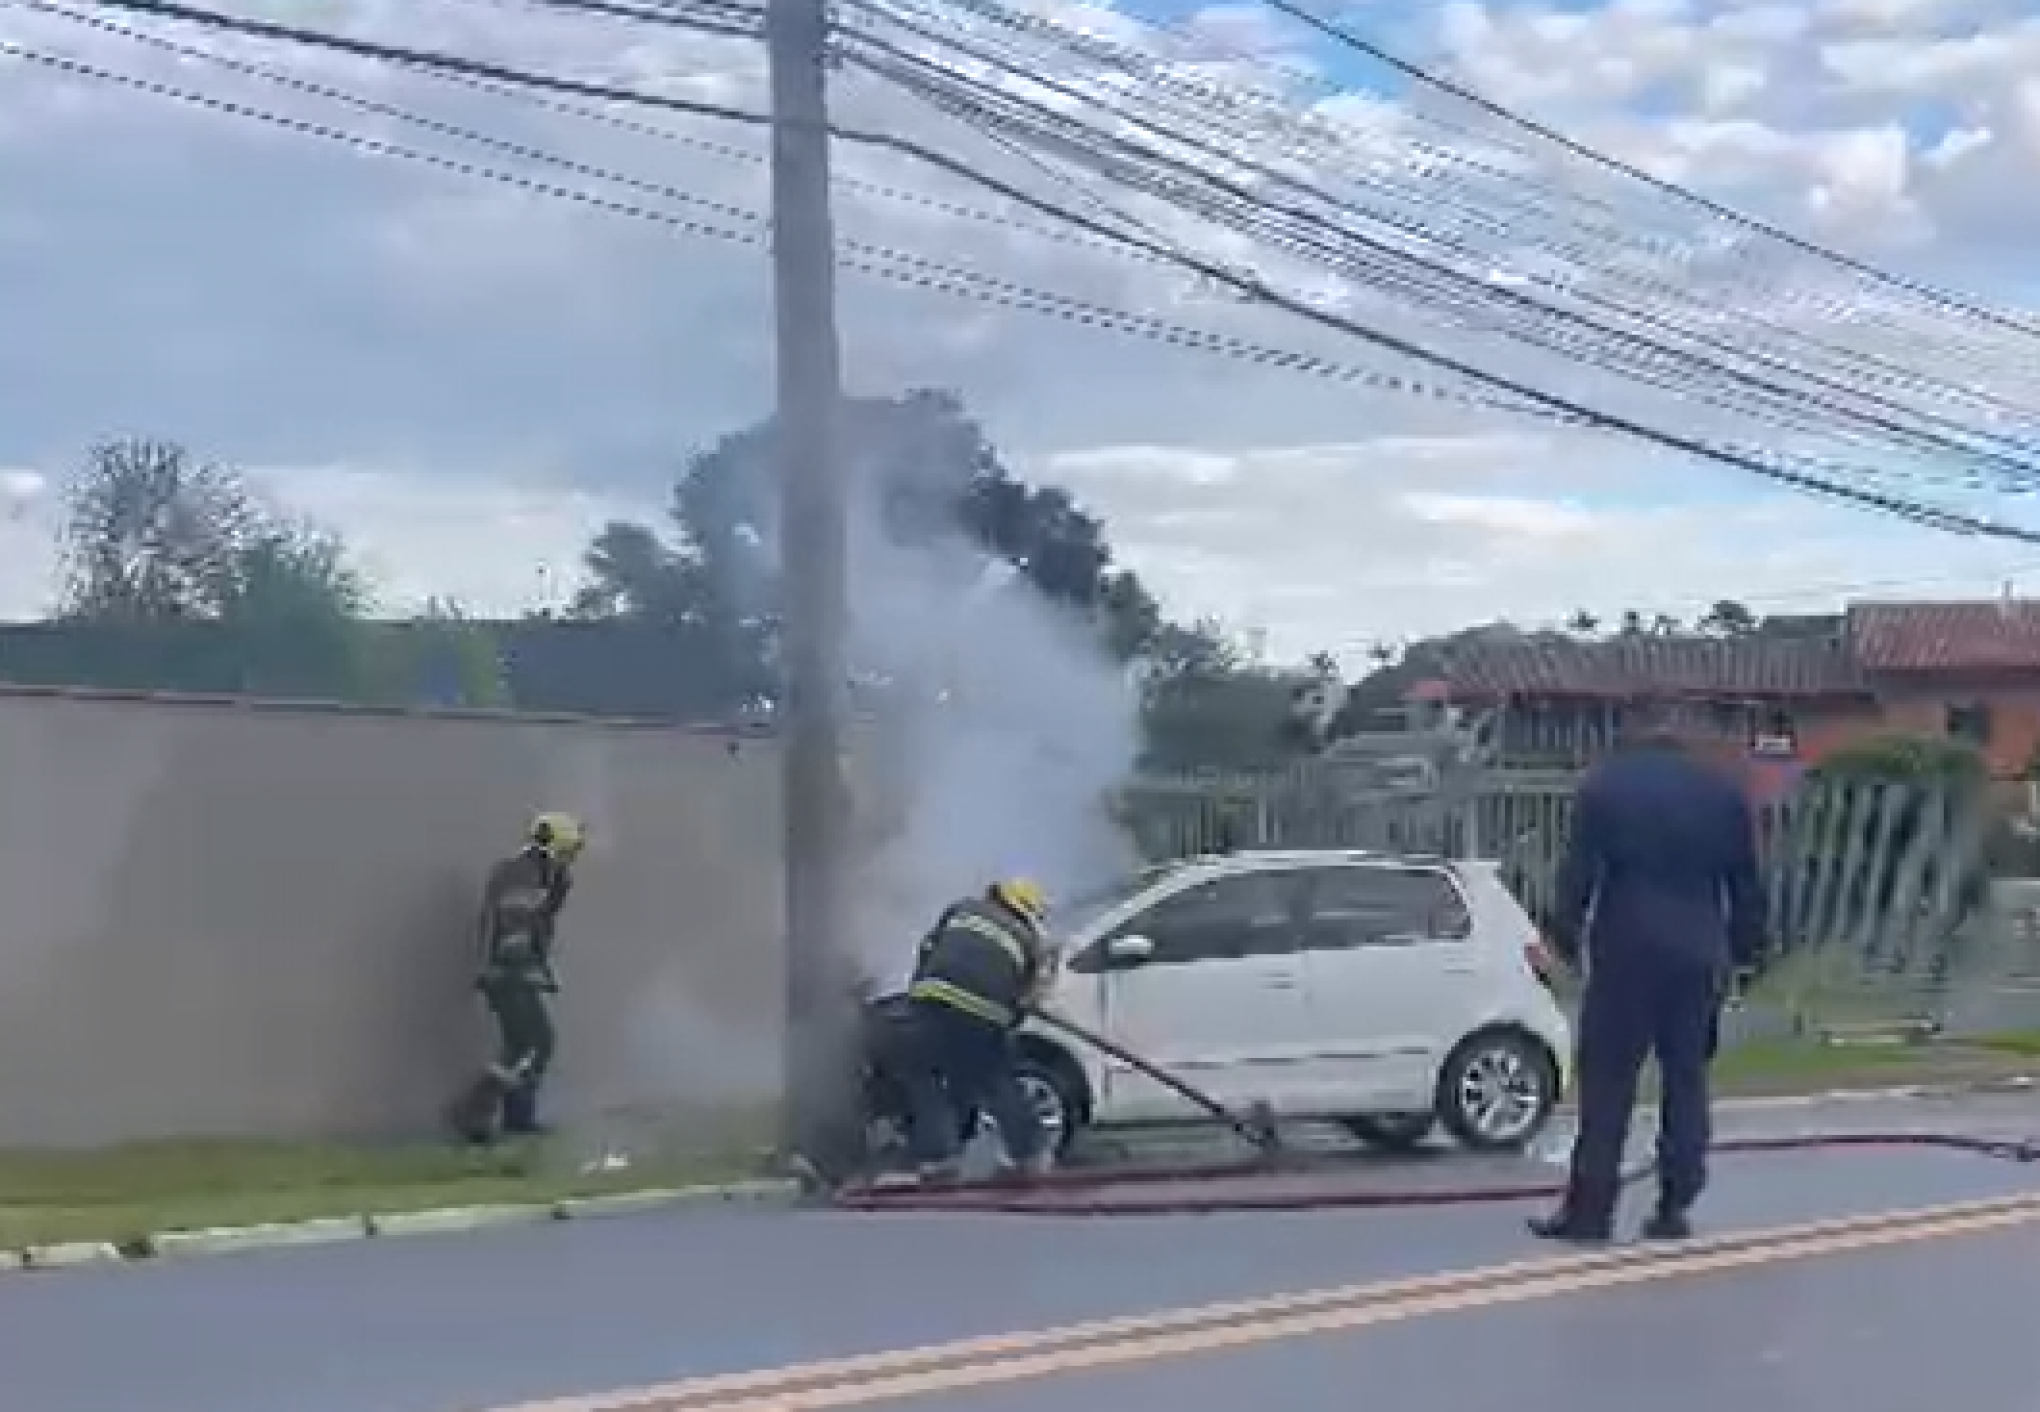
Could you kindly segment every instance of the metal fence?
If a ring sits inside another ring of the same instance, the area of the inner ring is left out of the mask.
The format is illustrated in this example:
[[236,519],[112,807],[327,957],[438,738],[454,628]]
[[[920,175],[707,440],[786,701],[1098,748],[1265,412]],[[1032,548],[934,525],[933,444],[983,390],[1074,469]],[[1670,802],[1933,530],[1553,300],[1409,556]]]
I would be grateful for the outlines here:
[[[1783,954],[1745,1028],[1828,1035],[2024,1028],[2040,1025],[2040,881],[2006,877],[2002,840],[2014,824],[1998,800],[1974,790],[1925,784],[1812,779],[1788,796],[1759,809],[1759,835],[1775,943]],[[1145,778],[1124,799],[1124,816],[1148,857],[1162,858],[1237,848],[1352,848],[1494,859],[1533,918],[1547,915],[1569,829],[1575,773],[1480,770],[1385,788],[1335,767],[1307,765],[1274,776]]]

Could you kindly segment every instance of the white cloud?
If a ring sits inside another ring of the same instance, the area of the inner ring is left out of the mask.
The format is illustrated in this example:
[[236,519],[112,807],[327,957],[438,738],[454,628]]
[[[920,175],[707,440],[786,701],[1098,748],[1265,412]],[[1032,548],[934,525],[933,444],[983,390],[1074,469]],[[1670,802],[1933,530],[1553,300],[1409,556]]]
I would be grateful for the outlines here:
[[[1762,611],[1819,612],[1847,596],[1994,596],[2006,582],[2040,591],[2040,550],[1928,536],[1808,502],[1774,495],[1724,498],[1717,482],[1694,483],[1675,465],[1653,458],[1590,456],[1542,437],[1486,438],[1475,455],[1448,441],[1399,440],[1334,447],[1264,449],[1228,457],[1161,447],[1122,447],[1055,457],[1042,470],[1074,488],[1111,519],[1125,559],[1185,610],[1267,630],[1270,652],[1292,659],[1326,647],[1357,667],[1370,646],[1503,616],[1524,624],[1559,622],[1582,608],[1610,621],[1626,608],[1693,619],[1720,597],[1740,597]],[[1609,490],[1624,484],[1632,494],[1618,501]]]
[[[669,228],[24,66],[0,57],[0,288],[0,463],[60,470],[98,437],[142,430],[257,468],[281,498],[350,535],[393,606],[440,593],[493,609],[550,591],[603,518],[652,512],[686,449],[756,417],[770,404],[770,303],[758,248],[683,237]],[[1277,651],[1342,650],[1488,616],[1699,607],[1724,593],[1804,599],[1889,581],[1986,590],[2033,558],[1763,494],[1731,475],[1511,416],[1115,334],[1014,309],[1039,289],[1171,321],[1178,336],[1245,339],[1377,375],[1414,371],[1399,359],[1143,263],[893,155],[839,146],[846,366],[855,391],[956,385],[1022,465],[1070,485],[1105,513],[1125,552],[1180,609],[1262,624]],[[2040,23],[1990,6],[1866,0],[1804,5],[1618,0],[1597,9],[1462,1],[1411,13],[1409,42],[1491,90],[1658,170],[1950,282],[2023,303],[2010,256],[2034,233]],[[1588,239],[1516,201],[1499,174],[1471,201],[1454,196],[1446,169],[1477,139],[1501,172],[1530,162],[1494,125],[1437,95],[1411,97],[1257,6],[1226,3],[1159,32],[1115,8],[1043,2],[1028,12],[1146,52],[1178,82],[1252,81],[1312,124],[1249,100],[1200,106],[1213,134],[1229,126],[1305,177],[1345,171],[1327,206],[1487,282],[1485,310],[1443,314],[1119,193],[1111,196],[1175,238],[1265,271],[1383,331],[1451,349],[1564,394],[1621,394],[1636,415],[1751,441],[1750,415],[1591,373],[1500,333],[1506,294],[1561,289],[1707,321],[1726,346],[1818,339],[1905,366],[1888,395],[1974,421],[1982,394],[2029,406],[2031,353],[2009,336],[1905,322],[1889,307],[1693,222],[1610,231],[1562,258],[1528,248]],[[294,53],[287,71],[628,177],[565,171],[10,8],[0,38],[753,237],[766,188],[760,133],[664,114],[611,111],[597,124],[346,59]],[[761,104],[763,75],[752,46],[504,3],[332,0],[317,21],[740,106]],[[1108,189],[1094,177],[1076,191],[901,97],[849,73],[839,78],[845,120],[923,139],[1079,210]],[[48,527],[0,520],[0,609],[24,611],[47,591]],[[998,42],[1039,57],[1038,76],[1102,84],[1111,65],[1072,59],[1038,33],[1008,30]],[[965,275],[1004,283],[973,302],[869,279],[872,263],[939,282]],[[1925,452],[1837,442],[1816,449],[1932,471]],[[1567,190],[1613,200],[1614,178],[1575,169]],[[956,7],[944,33],[982,43],[995,32]],[[1420,235],[1385,230],[1396,212],[1427,212]],[[237,41],[225,52],[276,65],[274,48]],[[1382,181],[1432,198],[1388,202]]]

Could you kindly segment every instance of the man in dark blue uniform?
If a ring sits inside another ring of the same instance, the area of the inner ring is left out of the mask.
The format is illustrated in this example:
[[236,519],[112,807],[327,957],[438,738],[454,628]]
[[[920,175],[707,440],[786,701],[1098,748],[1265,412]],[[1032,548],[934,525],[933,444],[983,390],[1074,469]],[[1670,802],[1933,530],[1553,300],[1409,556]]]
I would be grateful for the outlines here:
[[1709,1073],[1718,1037],[1720,1010],[1735,975],[1752,972],[1761,959],[1766,926],[1753,820],[1746,798],[1734,779],[1685,747],[1662,714],[1652,711],[1632,743],[1590,772],[1576,794],[1570,849],[1560,872],[1550,938],[1553,948],[1586,976],[1577,1029],[1578,1132],[1566,1196],[1556,1212],[1530,1222],[1536,1236],[1554,1240],[1597,1242],[1610,1239],[1621,1182],[1620,1169],[1643,1063],[1655,1054],[1661,1082],[1657,1209],[1643,1230],[1647,1239],[1680,1239],[1690,1234],[1689,1212],[1704,1188],[1710,1132]]

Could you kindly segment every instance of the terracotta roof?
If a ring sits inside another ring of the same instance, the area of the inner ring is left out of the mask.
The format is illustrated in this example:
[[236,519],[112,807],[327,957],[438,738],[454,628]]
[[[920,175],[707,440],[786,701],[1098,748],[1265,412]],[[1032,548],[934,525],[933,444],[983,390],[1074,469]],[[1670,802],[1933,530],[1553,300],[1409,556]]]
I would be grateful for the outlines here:
[[1620,699],[1705,697],[1753,699],[1853,695],[1866,691],[1842,643],[1837,639],[1779,640],[1752,638],[1718,639],[1644,636],[1594,641],[1540,640],[1465,644],[1454,649],[1442,675],[1457,700],[1523,696],[1587,696]]
[[1859,665],[1868,672],[1976,671],[2019,669],[2040,671],[2040,599],[1928,602],[1871,602],[1851,605],[1846,617],[1848,642]]

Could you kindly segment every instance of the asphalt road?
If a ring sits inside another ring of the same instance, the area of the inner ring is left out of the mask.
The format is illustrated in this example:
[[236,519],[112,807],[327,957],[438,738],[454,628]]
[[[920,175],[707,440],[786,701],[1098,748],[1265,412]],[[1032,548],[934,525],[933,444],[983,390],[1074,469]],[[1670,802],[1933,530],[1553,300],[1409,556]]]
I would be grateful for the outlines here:
[[[1523,1207],[1112,1219],[847,1214],[728,1208],[0,1279],[0,1406],[36,1412],[460,1412],[1182,1306],[1491,1265],[1541,1255],[1522,1232]],[[940,1405],[989,1410],[1102,1394],[1135,1408],[1348,1407],[1365,1391],[1418,1389],[1460,1412],[1577,1400],[1588,1366],[1623,1390],[1594,1396],[1596,1406],[1701,1412],[1745,1397],[1862,1412],[1917,1407],[1952,1390],[1976,1405],[2016,1405],[2040,1379],[2040,1347],[2021,1326],[2040,1290],[2038,1226],[1401,1322],[1343,1336],[1296,1339],[1219,1355],[976,1391]],[[1720,1233],[2040,1190],[2040,1170],[1949,1153],[1893,1152],[1724,1158],[1704,1215]],[[1729,1129],[1932,1127],[2024,1132],[2040,1129],[2040,1099],[1982,1103],[1868,1104],[1738,1115]]]

